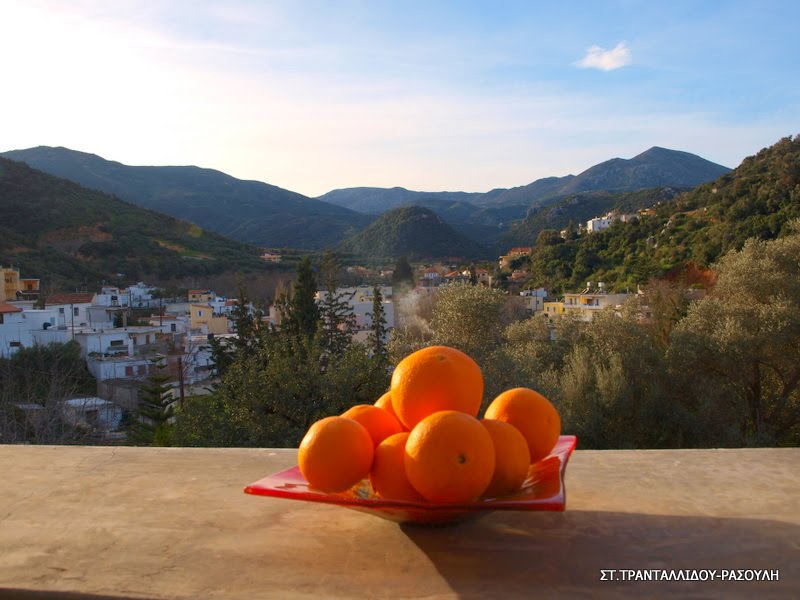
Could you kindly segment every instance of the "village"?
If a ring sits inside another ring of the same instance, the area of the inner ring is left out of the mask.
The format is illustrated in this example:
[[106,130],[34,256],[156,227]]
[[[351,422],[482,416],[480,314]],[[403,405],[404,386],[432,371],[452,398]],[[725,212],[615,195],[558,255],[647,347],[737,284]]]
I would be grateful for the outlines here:
[[[69,342],[77,343],[89,373],[97,380],[97,395],[66,400],[65,408],[72,420],[95,430],[102,439],[123,438],[118,431],[125,415],[136,413],[141,388],[151,376],[166,369],[174,401],[209,393],[216,374],[210,344],[214,338],[225,341],[237,336],[232,315],[239,302],[209,289],[189,289],[182,297],[166,298],[163,290],[140,281],[128,287],[102,286],[96,291],[61,293],[40,296],[40,279],[23,277],[17,268],[0,266],[3,282],[0,292],[0,358],[12,356],[22,348]],[[546,318],[554,331],[554,321],[565,316],[589,322],[602,310],[619,311],[632,293],[610,293],[603,282],[587,282],[584,289],[555,298],[543,287],[521,289],[529,273],[515,266],[531,255],[532,247],[515,247],[499,258],[496,266],[461,268],[440,262],[415,266],[413,287],[402,289],[409,299],[430,298],[443,286],[469,283],[497,288],[497,279],[504,273],[510,295],[518,298],[517,304],[528,316]],[[335,294],[346,302],[352,317],[350,332],[354,341],[365,342],[372,329],[373,289],[380,289],[387,335],[402,323],[402,311],[396,311],[393,287],[382,283],[376,287],[364,284],[337,288]],[[281,328],[281,312],[275,303],[259,311],[250,303],[245,310],[259,317],[266,326]],[[608,227],[614,222],[629,216],[610,214],[590,220],[582,230],[585,235]],[[390,279],[393,271],[386,269],[376,272],[358,266],[346,268],[352,276]],[[317,291],[315,301],[324,302],[328,291]],[[17,408],[35,411],[38,406],[21,403]],[[267,253],[265,260],[280,261],[280,255]],[[642,321],[650,318],[646,306],[642,309]]]

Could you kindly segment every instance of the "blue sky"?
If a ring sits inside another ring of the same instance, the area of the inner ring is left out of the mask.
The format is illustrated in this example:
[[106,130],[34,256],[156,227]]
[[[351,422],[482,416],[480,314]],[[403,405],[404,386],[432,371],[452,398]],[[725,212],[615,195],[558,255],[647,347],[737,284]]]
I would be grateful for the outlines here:
[[396,2],[247,2],[98,0],[0,0],[0,54],[3,58],[4,91],[0,96],[0,150],[58,144],[129,164],[197,164],[315,196],[340,187],[401,185],[412,189],[478,191],[526,184],[542,176],[573,174],[611,157],[629,158],[655,145],[688,151],[731,167],[785,135],[800,133],[800,51],[796,42],[800,10],[795,2]]

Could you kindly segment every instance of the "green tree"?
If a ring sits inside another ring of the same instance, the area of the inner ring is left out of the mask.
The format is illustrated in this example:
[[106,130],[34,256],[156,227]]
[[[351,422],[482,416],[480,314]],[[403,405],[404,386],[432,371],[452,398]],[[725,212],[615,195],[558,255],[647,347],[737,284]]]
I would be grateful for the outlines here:
[[717,264],[718,282],[710,294],[692,306],[673,332],[671,353],[676,373],[692,373],[694,386],[688,393],[699,399],[703,391],[696,386],[712,381],[718,391],[714,396],[715,413],[722,407],[739,433],[739,444],[770,445],[800,445],[800,296],[800,222],[794,222],[794,234],[772,241],[749,240],[740,251],[729,252]]
[[264,336],[267,332],[261,321],[262,314],[258,311],[253,311],[247,291],[240,281],[238,287],[237,301],[229,317],[237,336],[230,338],[224,338],[212,337],[208,342],[211,352],[211,356],[217,376],[223,376],[235,359],[247,359],[263,341]]
[[385,311],[383,305],[383,298],[381,293],[380,286],[373,286],[373,301],[372,312],[370,313],[371,321],[371,331],[368,338],[367,346],[374,355],[385,361],[387,357],[386,343],[387,331]]
[[66,344],[52,344],[19,349],[15,354],[7,358],[0,357],[0,443],[64,444],[84,442],[90,431],[65,419],[63,402],[77,396],[95,394],[96,382],[88,371],[78,343],[70,342]]
[[475,264],[471,263],[469,266],[469,283],[474,286],[478,284],[478,279]]
[[392,277],[392,286],[402,286],[413,287],[415,282],[414,277],[413,270],[406,257],[404,256],[398,258],[395,265]]
[[291,298],[282,300],[283,313],[282,328],[290,335],[302,336],[308,339],[313,338],[319,323],[319,310],[315,301],[315,296],[317,288],[310,258],[304,257],[298,265],[297,277],[293,284]]
[[149,376],[140,389],[139,408],[129,432],[129,440],[135,445],[169,446],[172,442],[172,420],[174,413],[171,387],[168,383],[170,378],[164,357],[157,356],[148,360],[155,368],[155,372]]
[[473,286],[466,284],[453,284],[441,287],[437,293],[430,323],[433,334],[433,343],[455,347],[475,358],[479,359],[500,342],[503,330],[508,321],[504,311],[508,297],[503,291],[480,286]]
[[235,361],[213,397],[194,399],[178,412],[176,426],[176,441],[183,445],[216,446],[296,447],[310,425],[319,418],[340,414],[354,404],[371,404],[387,389],[389,381],[388,372],[368,352],[364,345],[353,343],[339,356],[330,355],[322,348],[319,331],[314,338],[275,334],[270,348],[260,348],[253,359],[246,361]]
[[339,281],[338,274],[340,266],[337,257],[331,252],[326,252],[323,258],[320,270],[321,282],[324,288],[323,298],[319,304],[319,313],[321,320],[321,342],[324,349],[329,353],[337,355],[342,354],[351,342],[356,319],[349,301],[355,294],[339,291],[338,286]]

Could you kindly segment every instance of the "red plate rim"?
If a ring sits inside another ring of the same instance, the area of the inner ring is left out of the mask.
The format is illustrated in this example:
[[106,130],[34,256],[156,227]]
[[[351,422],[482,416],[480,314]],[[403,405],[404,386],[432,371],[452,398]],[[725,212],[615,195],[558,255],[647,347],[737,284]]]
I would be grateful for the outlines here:
[[[371,509],[393,508],[421,510],[434,512],[439,511],[546,510],[564,511],[566,502],[564,476],[569,459],[577,444],[577,436],[564,435],[560,437],[550,454],[539,462],[532,465],[527,479],[520,492],[498,498],[485,499],[472,503],[450,504],[435,504],[377,498],[370,495],[370,485],[364,482],[349,491],[338,493],[326,493],[313,490],[301,474],[298,466],[267,476],[245,487],[243,491],[247,494]],[[558,491],[544,497],[537,496],[535,484],[558,477]]]

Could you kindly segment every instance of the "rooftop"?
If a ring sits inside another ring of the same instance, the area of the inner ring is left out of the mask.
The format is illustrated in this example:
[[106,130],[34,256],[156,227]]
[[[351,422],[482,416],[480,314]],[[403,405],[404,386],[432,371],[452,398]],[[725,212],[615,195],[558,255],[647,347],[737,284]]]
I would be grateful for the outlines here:
[[[493,513],[478,520],[441,528],[406,527],[345,508],[244,495],[243,486],[296,463],[296,449],[201,449],[106,447],[0,446],[0,470],[4,478],[0,504],[0,594],[9,589],[25,598],[53,598],[70,591],[70,598],[109,597],[168,598],[450,598],[613,597],[800,598],[800,567],[797,544],[800,539],[800,449],[649,451],[576,451],[567,470],[567,510],[563,513]],[[780,581],[600,581],[602,569],[779,569]]]
[[12,305],[2,301],[0,301],[0,314],[7,314],[21,312],[23,311],[23,309]]
[[62,293],[58,294],[54,294],[46,298],[46,305],[78,304],[91,304],[95,297],[95,293]]

